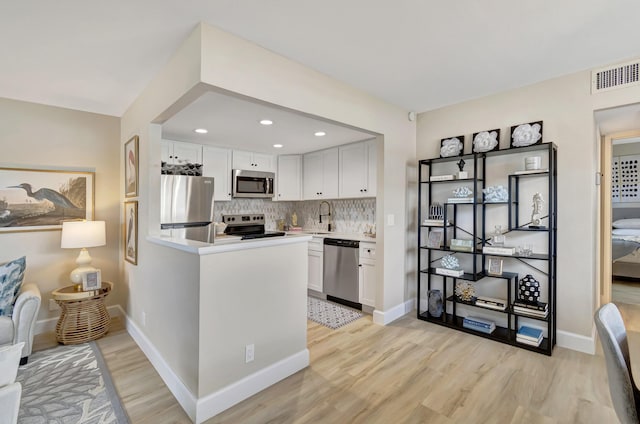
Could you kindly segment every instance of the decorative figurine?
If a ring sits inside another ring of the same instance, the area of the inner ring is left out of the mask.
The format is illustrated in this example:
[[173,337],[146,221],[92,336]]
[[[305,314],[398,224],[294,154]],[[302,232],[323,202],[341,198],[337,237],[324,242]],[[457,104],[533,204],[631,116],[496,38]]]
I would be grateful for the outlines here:
[[484,199],[485,203],[493,203],[508,202],[508,193],[505,187],[499,185],[494,186],[490,186],[484,189],[483,188]]
[[458,259],[452,255],[446,255],[441,259],[441,263],[444,268],[452,270],[456,270],[460,269],[460,267]]
[[542,224],[541,211],[542,205],[544,204],[544,200],[542,194],[538,192],[534,194],[532,202],[533,212],[532,210],[531,223],[530,228],[544,228]]
[[540,284],[532,275],[528,274],[519,281],[519,289],[518,296],[519,300],[529,303],[538,303],[540,296]]
[[465,163],[466,162],[462,159],[460,159],[457,163],[459,170],[458,174],[457,175],[457,179],[464,179],[468,178],[468,172],[464,171],[463,170]]
[[429,314],[433,317],[440,317],[443,312],[443,305],[442,294],[440,290],[434,289],[428,291],[428,310]]
[[469,189],[469,188],[465,186],[461,186],[453,190],[454,196],[456,198],[465,198],[470,197],[473,195],[473,191]]
[[506,238],[502,231],[502,226],[500,225],[496,225],[494,231],[494,233],[492,239],[492,245],[495,246],[504,246],[505,244]]
[[458,299],[467,302],[471,302],[475,301],[475,288],[472,283],[466,282],[457,282],[455,288],[455,294]]
[[439,203],[435,202],[430,205],[429,210],[428,219],[433,220],[443,220],[444,218],[444,210],[443,206]]

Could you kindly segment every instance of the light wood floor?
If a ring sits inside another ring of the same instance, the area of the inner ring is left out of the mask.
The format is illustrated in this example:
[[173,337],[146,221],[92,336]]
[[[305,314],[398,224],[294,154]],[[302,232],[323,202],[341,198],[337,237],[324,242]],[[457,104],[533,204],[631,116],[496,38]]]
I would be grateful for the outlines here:
[[[308,344],[311,356],[311,366],[211,419],[207,423],[452,423],[614,423],[618,420],[611,406],[603,358],[558,348],[548,357],[406,317],[385,327],[374,325],[369,315],[336,331],[308,321]],[[125,408],[133,423],[189,423],[187,417],[119,320],[115,320],[112,331],[98,342]],[[56,344],[52,335],[39,335],[36,340],[36,350]]]

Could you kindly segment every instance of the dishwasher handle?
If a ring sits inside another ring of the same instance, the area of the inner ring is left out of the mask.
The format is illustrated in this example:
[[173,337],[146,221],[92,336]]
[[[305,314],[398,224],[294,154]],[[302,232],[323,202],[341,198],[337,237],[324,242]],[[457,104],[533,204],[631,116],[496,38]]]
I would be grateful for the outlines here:
[[359,241],[351,240],[338,239],[324,238],[324,245],[329,245],[350,248],[359,248]]

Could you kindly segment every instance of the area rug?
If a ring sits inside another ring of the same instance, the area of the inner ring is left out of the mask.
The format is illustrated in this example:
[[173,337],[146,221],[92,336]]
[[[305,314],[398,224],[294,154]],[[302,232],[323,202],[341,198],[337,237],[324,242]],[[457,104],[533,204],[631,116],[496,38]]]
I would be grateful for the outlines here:
[[22,424],[54,424],[99,423],[128,424],[129,420],[118,397],[103,358],[95,342],[76,345],[60,346],[33,353],[26,365],[19,367],[17,379],[23,386],[18,422]]
[[323,325],[332,329],[336,329],[341,327],[362,317],[362,313],[356,310],[317,298],[308,296],[308,319]]

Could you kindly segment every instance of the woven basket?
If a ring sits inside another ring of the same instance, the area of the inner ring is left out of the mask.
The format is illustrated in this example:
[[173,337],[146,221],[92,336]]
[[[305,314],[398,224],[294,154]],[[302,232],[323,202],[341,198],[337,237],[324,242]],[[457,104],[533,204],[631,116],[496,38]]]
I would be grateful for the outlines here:
[[108,332],[110,325],[110,317],[104,303],[103,299],[109,293],[102,293],[91,298],[74,301],[67,300],[57,301],[62,310],[61,316],[57,323],[56,328],[57,341],[65,345],[82,343],[100,338]]

